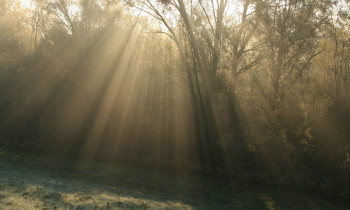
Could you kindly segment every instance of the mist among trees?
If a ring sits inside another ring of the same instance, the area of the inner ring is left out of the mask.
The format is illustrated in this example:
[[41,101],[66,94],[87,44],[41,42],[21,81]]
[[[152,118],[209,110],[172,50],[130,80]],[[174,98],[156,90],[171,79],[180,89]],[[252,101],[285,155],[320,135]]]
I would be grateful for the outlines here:
[[186,173],[294,188],[303,191],[313,191],[345,198],[350,197],[350,3],[346,0],[162,0],[1,0],[0,5],[0,145],[4,148],[17,151],[48,153],[60,156],[69,156],[115,163],[131,164],[179,173]]

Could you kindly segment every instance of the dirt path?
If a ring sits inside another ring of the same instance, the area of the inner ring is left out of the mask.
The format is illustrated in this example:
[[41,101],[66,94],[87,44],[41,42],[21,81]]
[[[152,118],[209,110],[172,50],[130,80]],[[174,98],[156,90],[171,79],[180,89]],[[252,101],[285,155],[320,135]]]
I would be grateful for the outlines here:
[[81,162],[56,161],[46,157],[22,155],[0,151],[0,209],[350,209],[346,204],[329,201],[323,198],[293,191],[260,187],[250,185],[227,183],[195,177],[184,176],[178,177],[167,174],[162,174],[143,170],[105,164]]

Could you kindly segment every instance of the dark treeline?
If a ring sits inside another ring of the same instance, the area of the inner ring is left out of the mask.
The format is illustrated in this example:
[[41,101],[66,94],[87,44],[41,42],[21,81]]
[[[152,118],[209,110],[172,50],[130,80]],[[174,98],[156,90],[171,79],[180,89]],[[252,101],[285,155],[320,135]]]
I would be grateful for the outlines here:
[[350,195],[350,73],[349,6],[348,1],[319,0],[282,0],[278,1],[248,0],[235,1],[225,0],[202,1],[192,0],[35,0],[31,1],[5,0],[0,3],[0,146],[12,149],[100,159],[115,162],[139,163],[172,170],[239,178],[249,181],[293,187],[303,190],[314,191],[345,197]]

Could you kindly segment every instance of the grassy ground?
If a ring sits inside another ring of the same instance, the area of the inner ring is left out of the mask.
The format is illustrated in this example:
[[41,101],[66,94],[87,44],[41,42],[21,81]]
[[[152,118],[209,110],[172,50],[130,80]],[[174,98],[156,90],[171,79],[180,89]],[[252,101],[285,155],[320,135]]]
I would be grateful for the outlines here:
[[319,196],[281,189],[230,182],[230,183],[191,176],[180,176],[140,169],[83,161],[56,160],[52,157],[35,155],[27,155],[0,150],[0,209],[299,209],[350,209],[350,205],[328,200]]

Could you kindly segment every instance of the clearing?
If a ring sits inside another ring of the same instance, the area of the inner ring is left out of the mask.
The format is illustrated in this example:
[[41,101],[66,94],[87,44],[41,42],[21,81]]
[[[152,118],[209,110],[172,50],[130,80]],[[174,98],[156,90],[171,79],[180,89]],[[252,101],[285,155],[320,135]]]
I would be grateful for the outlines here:
[[0,150],[0,209],[299,209],[350,209],[350,205],[326,199],[322,197],[290,190],[239,183],[226,183],[216,180],[183,175],[179,176],[161,172],[122,166],[84,161],[55,160],[51,157],[16,153]]

